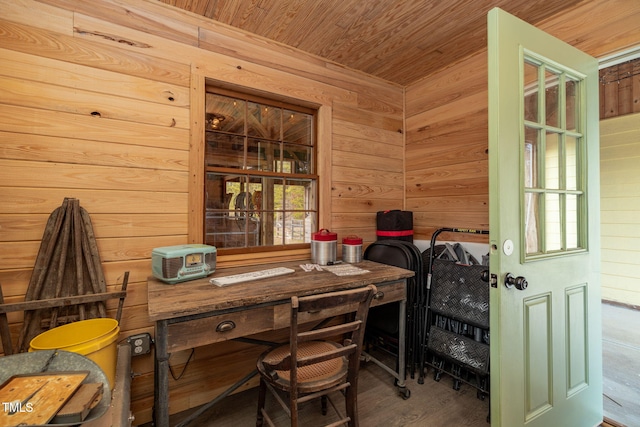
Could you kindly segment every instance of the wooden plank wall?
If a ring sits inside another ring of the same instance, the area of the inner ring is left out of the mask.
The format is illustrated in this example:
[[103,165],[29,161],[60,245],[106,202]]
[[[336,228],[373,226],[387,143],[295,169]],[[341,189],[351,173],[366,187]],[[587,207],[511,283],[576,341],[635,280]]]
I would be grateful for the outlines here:
[[[406,88],[406,209],[414,211],[415,238],[429,240],[434,230],[441,227],[488,228],[488,141],[487,78],[486,49],[462,60],[453,66],[426,77]],[[601,57],[636,46],[640,43],[640,2],[633,0],[618,0],[614,9],[607,0],[597,0],[582,3],[562,14],[536,24],[539,28],[596,57]],[[442,239],[477,241],[473,236],[459,234],[451,235],[442,234]]]
[[[434,231],[443,227],[454,227],[480,229],[489,229],[488,188],[488,102],[486,86],[487,76],[486,50],[461,61],[454,68],[446,69],[408,88],[406,94],[406,207],[414,212],[415,239],[429,240]],[[487,236],[479,236],[442,233],[439,238],[443,240],[454,240],[488,242]]]
[[600,70],[600,118],[603,119],[640,112],[640,59],[636,59]]
[[640,112],[607,119],[601,121],[601,176],[602,294],[603,299],[640,307],[640,223],[640,177],[637,172],[637,166],[640,159]]
[[[7,303],[23,300],[48,216],[67,197],[77,197],[92,219],[108,287],[119,288],[125,271],[131,272],[121,327],[121,339],[134,333],[154,331],[148,319],[146,279],[150,273],[150,254],[153,247],[185,243],[199,233],[189,229],[199,214],[190,212],[191,164],[197,157],[201,137],[204,78],[320,107],[319,144],[321,179],[321,225],[342,235],[357,234],[369,242],[375,239],[375,212],[404,207],[403,88],[364,75],[155,2],[140,0],[98,0],[89,2],[70,0],[0,0],[0,155],[0,282]],[[206,402],[253,366],[258,349],[240,344],[227,344],[197,349],[180,380],[171,380],[171,414]],[[133,358],[132,407],[138,425],[151,420],[153,388],[153,358],[149,355]],[[183,371],[190,352],[171,357],[176,377]],[[8,316],[15,342],[22,318],[19,312]],[[220,257],[219,267],[242,261]],[[212,371],[211,366],[224,366],[224,374]],[[113,316],[116,304],[109,305]],[[309,251],[296,254],[305,258]]]

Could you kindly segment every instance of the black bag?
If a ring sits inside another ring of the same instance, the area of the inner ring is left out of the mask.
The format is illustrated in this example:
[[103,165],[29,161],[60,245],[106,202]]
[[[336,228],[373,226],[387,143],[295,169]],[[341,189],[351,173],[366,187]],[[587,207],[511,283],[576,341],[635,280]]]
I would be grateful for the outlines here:
[[389,239],[413,242],[413,214],[411,211],[391,210],[386,211],[379,211],[376,218],[377,228],[376,234],[378,240],[385,240]]

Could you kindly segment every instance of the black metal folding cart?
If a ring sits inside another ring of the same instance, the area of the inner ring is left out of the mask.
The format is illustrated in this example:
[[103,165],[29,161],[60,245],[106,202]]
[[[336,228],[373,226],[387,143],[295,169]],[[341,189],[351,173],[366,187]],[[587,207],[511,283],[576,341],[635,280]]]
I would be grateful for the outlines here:
[[426,337],[421,354],[419,383],[423,383],[426,369],[433,369],[434,380],[439,381],[443,374],[452,377],[454,389],[458,390],[463,382],[476,388],[478,397],[484,399],[489,393],[489,275],[488,266],[481,263],[467,253],[461,245],[436,245],[437,236],[443,232],[482,234],[488,234],[487,230],[474,230],[458,228],[441,228],[433,234],[430,248],[422,252],[427,274],[425,299],[426,303],[422,337]]

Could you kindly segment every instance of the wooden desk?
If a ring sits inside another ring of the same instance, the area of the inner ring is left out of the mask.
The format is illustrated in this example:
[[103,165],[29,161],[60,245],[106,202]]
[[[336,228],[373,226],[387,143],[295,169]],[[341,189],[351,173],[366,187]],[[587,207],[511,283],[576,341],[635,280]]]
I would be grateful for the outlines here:
[[[371,306],[395,302],[400,302],[398,372],[391,371],[398,380],[398,387],[404,388],[405,348],[404,336],[406,317],[406,279],[415,275],[412,271],[370,261],[363,261],[355,265],[369,272],[359,275],[339,276],[327,271],[304,272],[299,266],[310,261],[297,261],[264,265],[230,268],[217,271],[207,278],[171,285],[166,284],[154,278],[148,279],[148,309],[150,319],[155,322],[155,364],[154,421],[156,427],[169,427],[169,354],[173,352],[288,327],[289,323],[289,304],[291,296],[303,296],[376,284],[380,295]],[[255,271],[280,266],[294,268],[295,273],[277,277],[219,287],[210,283],[208,279],[251,271]]]

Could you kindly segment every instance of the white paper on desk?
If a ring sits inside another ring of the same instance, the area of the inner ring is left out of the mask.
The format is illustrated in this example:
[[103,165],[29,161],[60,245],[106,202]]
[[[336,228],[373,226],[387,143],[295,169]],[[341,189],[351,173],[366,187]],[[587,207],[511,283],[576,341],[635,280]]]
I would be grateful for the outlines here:
[[343,276],[358,275],[367,273],[370,271],[355,266],[350,264],[337,264],[339,265],[327,266],[322,266],[322,269],[330,272],[338,276]]

